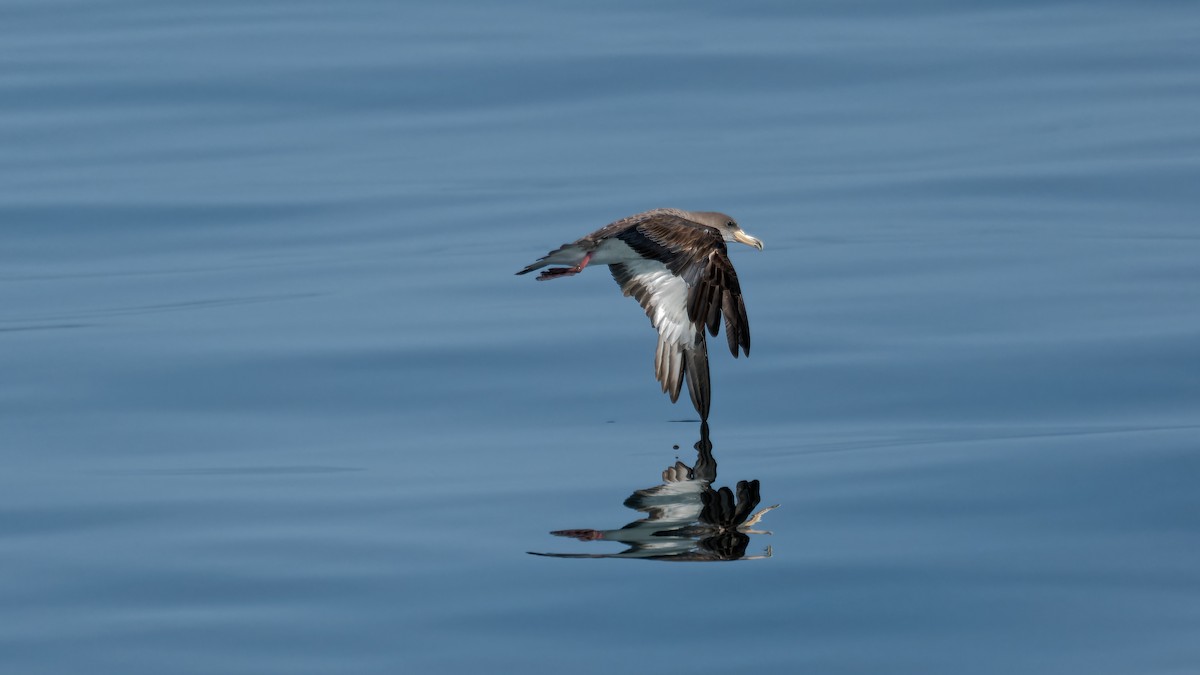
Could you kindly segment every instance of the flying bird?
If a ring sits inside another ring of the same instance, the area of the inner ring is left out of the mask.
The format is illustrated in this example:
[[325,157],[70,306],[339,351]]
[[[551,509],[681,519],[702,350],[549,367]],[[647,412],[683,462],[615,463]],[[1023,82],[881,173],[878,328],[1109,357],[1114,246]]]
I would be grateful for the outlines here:
[[735,359],[740,349],[748,357],[750,346],[749,325],[738,279],[728,254],[726,242],[738,242],[763,250],[762,241],[745,233],[732,217],[716,212],[695,212],[676,209],[654,209],[618,220],[572,243],[561,246],[516,273],[525,274],[549,265],[568,265],[550,268],[538,274],[538,281],[573,276],[591,265],[607,265],[624,295],[636,298],[658,333],[654,375],[674,403],[686,378],[692,403],[703,421],[709,417],[711,397],[705,330],[716,337],[723,315],[728,346]]

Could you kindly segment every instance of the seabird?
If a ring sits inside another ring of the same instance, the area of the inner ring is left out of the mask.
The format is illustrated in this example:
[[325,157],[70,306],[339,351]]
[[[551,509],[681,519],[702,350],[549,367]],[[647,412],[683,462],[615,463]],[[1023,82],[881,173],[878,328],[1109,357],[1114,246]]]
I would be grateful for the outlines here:
[[664,392],[677,402],[683,380],[687,380],[692,403],[703,421],[708,419],[710,407],[710,385],[705,328],[716,337],[723,314],[728,347],[736,359],[740,348],[748,357],[750,345],[749,325],[738,279],[727,252],[726,242],[739,242],[763,250],[762,241],[745,233],[732,217],[716,212],[695,212],[668,208],[651,210],[618,220],[574,242],[559,247],[517,273],[521,275],[549,265],[569,265],[545,270],[536,279],[545,280],[576,275],[589,265],[607,265],[624,295],[637,299],[659,334],[655,359],[655,374]]

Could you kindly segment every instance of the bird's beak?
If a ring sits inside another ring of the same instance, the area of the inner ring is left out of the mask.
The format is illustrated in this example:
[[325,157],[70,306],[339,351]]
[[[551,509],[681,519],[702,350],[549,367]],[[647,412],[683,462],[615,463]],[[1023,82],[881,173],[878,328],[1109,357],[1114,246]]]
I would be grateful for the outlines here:
[[736,240],[742,243],[756,248],[761,251],[763,249],[763,245],[762,241],[739,230],[733,235]]

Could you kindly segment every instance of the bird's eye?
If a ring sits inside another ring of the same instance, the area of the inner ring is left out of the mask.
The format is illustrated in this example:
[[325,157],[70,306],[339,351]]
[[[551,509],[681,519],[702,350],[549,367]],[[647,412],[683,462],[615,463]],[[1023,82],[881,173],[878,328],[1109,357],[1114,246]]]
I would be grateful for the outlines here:
[[727,223],[727,227],[731,227],[730,228],[736,227],[736,223],[732,220]]

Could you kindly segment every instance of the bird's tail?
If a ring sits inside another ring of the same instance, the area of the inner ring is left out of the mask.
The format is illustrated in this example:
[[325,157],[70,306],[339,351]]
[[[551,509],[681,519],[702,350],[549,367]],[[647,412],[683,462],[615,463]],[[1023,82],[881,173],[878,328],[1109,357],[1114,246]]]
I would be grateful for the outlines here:
[[702,421],[706,422],[710,413],[711,393],[709,370],[705,336],[703,330],[697,330],[696,335],[696,340],[693,345],[683,348],[683,363],[690,396],[694,406]]
[[544,267],[550,263],[546,261],[545,257],[528,265],[524,268],[516,273],[518,275],[522,275],[538,269]]
[[516,273],[518,275],[522,275],[549,265],[556,264],[575,265],[579,264],[587,252],[576,243],[568,243],[550,252]]

